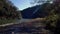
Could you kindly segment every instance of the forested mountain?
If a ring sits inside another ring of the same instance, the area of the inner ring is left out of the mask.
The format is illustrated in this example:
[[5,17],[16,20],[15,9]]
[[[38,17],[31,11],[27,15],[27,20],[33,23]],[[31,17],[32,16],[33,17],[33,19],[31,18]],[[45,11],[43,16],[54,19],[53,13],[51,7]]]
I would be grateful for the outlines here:
[[44,9],[48,6],[46,5],[49,5],[49,3],[47,3],[40,5],[36,5],[36,6],[25,9],[22,11],[21,12],[23,18],[31,19],[34,18],[40,18],[38,17],[42,18],[45,17],[49,15],[49,12]]
[[[13,5],[13,3],[10,1],[9,0],[0,0],[0,24],[3,24],[3,22],[12,22],[13,21],[13,19],[17,19],[20,18],[20,13],[16,6]],[[10,21],[8,21],[9,19]],[[11,20],[10,19],[11,19]],[[7,21],[6,20],[7,20]]]
[[18,13],[19,15],[17,7],[15,7],[11,1],[7,0],[0,0],[0,17],[9,18],[18,18]]
[[[26,9],[25,9],[22,11],[21,12],[23,18],[29,18],[27,19],[31,18],[32,20],[32,18],[37,17],[33,15],[33,12],[39,7],[40,9],[40,5],[38,6],[30,7]],[[35,17],[33,17],[33,16],[34,16]]]

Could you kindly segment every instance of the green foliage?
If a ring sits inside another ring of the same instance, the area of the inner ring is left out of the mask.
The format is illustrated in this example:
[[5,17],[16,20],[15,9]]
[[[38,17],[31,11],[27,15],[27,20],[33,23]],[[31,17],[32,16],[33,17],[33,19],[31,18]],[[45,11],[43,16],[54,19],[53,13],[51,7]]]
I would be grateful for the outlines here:
[[0,25],[4,24],[13,23],[15,22],[15,19],[0,19]]
[[[5,22],[6,23],[11,22],[15,20],[13,19],[18,19],[19,18],[20,20],[20,13],[17,8],[18,7],[14,6],[12,2],[8,0],[0,0],[0,24]],[[2,20],[2,18],[3,18],[3,19]],[[8,21],[8,19],[9,19],[9,20]],[[12,21],[11,20],[12,18]]]
[[[18,18],[17,14],[18,16],[19,14],[16,7],[10,2],[12,1],[6,0],[0,0],[0,4],[1,4],[0,8],[1,8],[0,11],[0,16],[8,18]],[[2,6],[3,7],[1,7],[1,6]]]
[[50,25],[56,27],[57,20],[59,17],[57,14],[55,15],[50,15],[46,18],[46,22],[48,23],[45,24],[50,23]]
[[[45,11],[46,11],[50,14],[44,18],[46,18],[46,19],[44,23],[48,26],[46,27],[49,28],[52,32],[52,30],[57,31],[58,31],[60,27],[59,24],[60,26],[60,3],[55,4],[57,3],[53,3],[51,4],[47,4],[45,8],[44,6]],[[58,30],[53,30],[57,28]],[[53,27],[53,28],[52,29],[52,27]]]

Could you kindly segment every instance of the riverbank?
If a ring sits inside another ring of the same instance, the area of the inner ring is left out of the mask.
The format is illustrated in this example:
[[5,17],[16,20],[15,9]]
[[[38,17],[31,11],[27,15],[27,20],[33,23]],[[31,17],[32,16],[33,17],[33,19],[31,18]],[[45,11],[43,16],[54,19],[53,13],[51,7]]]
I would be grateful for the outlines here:
[[46,24],[45,26],[42,22],[38,21],[33,21],[29,22],[31,21],[27,22],[17,23],[11,25],[11,24],[7,26],[3,27],[0,28],[0,34],[12,34],[13,31],[15,34],[19,33],[17,34],[50,34],[51,33],[52,34],[50,31],[45,29]]
[[12,22],[13,23],[1,24],[0,27],[3,26],[1,27],[12,25],[22,23],[26,22],[24,23],[29,22],[27,23],[31,22],[40,21],[44,21],[46,19],[44,18],[38,18],[34,19],[26,19],[14,20],[15,22],[14,23]]

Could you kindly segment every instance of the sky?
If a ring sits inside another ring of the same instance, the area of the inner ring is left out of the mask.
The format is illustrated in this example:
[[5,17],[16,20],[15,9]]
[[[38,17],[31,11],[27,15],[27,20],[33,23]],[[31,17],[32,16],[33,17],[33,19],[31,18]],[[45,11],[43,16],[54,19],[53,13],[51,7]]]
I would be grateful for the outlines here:
[[31,7],[30,1],[28,0],[11,0],[14,5],[20,10],[22,10],[26,8]]
[[[35,3],[34,5],[30,3],[34,1],[35,0],[9,0],[20,10],[21,10],[25,9],[29,7],[35,6],[36,5]],[[42,3],[41,2],[41,4],[42,4]]]
[[[32,5],[31,2],[34,0],[9,0],[20,10],[21,10],[25,9],[29,7],[35,6],[36,5]],[[47,0],[42,0],[45,1]],[[42,3],[41,2],[41,4],[42,4]]]

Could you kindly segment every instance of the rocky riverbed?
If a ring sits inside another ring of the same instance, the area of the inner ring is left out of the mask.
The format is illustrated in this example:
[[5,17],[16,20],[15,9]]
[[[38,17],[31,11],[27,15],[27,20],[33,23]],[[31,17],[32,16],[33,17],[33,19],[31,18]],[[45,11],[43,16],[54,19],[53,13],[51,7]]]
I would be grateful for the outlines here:
[[39,21],[36,21],[32,22],[25,22],[17,24],[9,25],[4,27],[0,27],[0,34],[52,34],[52,32],[50,32],[50,31],[45,29],[45,26],[47,25],[45,25]]

